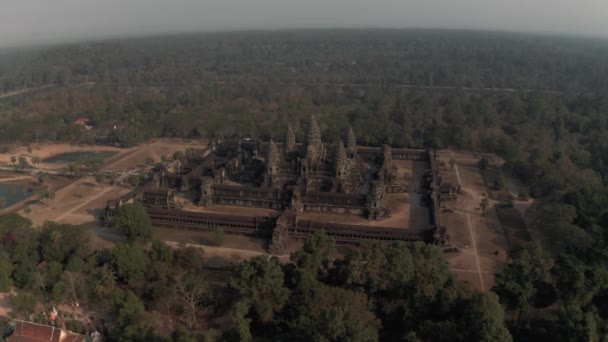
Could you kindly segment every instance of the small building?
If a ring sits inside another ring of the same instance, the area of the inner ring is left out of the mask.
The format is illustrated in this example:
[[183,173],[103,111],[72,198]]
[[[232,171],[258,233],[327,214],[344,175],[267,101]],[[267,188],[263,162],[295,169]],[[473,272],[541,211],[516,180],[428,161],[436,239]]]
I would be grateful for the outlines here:
[[52,326],[18,320],[16,320],[11,323],[12,334],[6,338],[6,342],[40,342],[44,341],[55,342],[77,342],[98,341],[102,341],[101,337],[97,336],[77,334]]
[[83,127],[87,130],[89,130],[93,128],[94,127],[91,119],[87,118],[79,118],[73,122],[74,125],[78,125]]

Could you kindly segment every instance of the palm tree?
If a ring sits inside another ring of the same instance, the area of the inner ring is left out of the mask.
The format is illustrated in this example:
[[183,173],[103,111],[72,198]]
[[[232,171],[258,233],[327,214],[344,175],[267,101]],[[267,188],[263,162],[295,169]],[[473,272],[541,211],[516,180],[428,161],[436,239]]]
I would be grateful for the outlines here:
[[116,276],[114,272],[107,264],[98,269],[95,275],[94,291],[97,296],[101,297],[111,292],[114,288],[116,284]]
[[490,205],[489,199],[485,198],[481,200],[480,205],[482,211],[482,215],[486,216],[485,215],[485,214]]
[[62,238],[62,232],[57,229],[53,229],[50,233],[50,240],[53,246],[54,247],[58,249],[60,247],[60,243]]
[[455,159],[451,158],[449,161],[449,166],[450,164],[451,169],[453,169],[456,163]]
[[31,162],[37,166],[37,168],[41,167],[39,165],[41,161],[41,158],[38,156],[32,156],[31,158]]

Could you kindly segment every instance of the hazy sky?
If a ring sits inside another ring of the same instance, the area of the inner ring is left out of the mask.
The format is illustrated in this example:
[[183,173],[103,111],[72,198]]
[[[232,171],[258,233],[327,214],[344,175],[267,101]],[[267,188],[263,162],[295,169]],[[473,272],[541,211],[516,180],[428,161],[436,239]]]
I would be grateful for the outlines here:
[[484,29],[585,34],[608,36],[608,0],[360,0],[0,0],[0,46],[59,40],[179,31],[303,28],[376,27],[406,27]]

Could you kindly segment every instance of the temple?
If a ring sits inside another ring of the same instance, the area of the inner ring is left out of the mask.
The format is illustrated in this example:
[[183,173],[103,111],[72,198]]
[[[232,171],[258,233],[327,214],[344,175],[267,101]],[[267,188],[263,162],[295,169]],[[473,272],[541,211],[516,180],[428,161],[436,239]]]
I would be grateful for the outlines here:
[[228,233],[243,234],[270,239],[272,252],[280,252],[294,240],[304,238],[316,230],[323,230],[338,242],[351,243],[366,240],[384,240],[423,241],[440,244],[445,241],[444,230],[440,224],[438,211],[442,190],[435,166],[434,151],[396,148],[386,145],[379,147],[357,146],[355,133],[350,126],[344,135],[344,139],[329,143],[322,140],[321,131],[315,116],[311,117],[303,135],[304,141],[298,143],[293,126],[287,125],[282,142],[256,140],[249,138],[233,141],[212,141],[205,149],[187,151],[155,171],[151,182],[123,197],[109,202],[104,217],[110,222],[113,211],[124,203],[139,201],[146,207],[153,224],[182,229],[207,230],[220,229]]

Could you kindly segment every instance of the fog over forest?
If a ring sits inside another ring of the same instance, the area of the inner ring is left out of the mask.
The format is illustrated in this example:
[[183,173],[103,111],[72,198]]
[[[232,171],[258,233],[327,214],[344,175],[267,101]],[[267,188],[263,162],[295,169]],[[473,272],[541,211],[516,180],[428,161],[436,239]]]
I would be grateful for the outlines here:
[[107,0],[103,1],[83,0],[29,0],[23,1],[7,0],[2,3],[0,14],[0,46],[5,46],[121,36],[171,32],[229,30],[301,28],[385,28],[436,28],[481,29],[576,34],[605,36],[608,31],[608,21],[604,20],[608,10],[608,2],[595,0],[570,1],[566,0],[460,0],[456,1],[436,0],[388,0],[366,1],[359,0],[303,1],[268,0],[180,0],[176,1],[158,0]]

